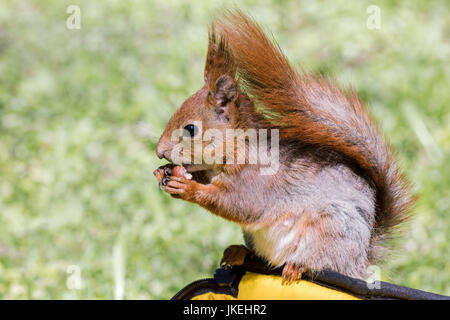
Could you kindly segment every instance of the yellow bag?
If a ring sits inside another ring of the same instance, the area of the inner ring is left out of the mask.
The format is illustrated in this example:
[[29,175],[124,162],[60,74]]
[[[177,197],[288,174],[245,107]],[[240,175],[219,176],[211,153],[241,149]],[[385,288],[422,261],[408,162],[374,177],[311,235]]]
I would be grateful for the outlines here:
[[214,278],[204,279],[192,282],[177,293],[171,300],[331,300],[356,300],[391,299],[414,300],[420,299],[429,300],[448,300],[450,297],[440,295],[400,286],[380,281],[376,283],[368,283],[362,280],[351,278],[332,271],[323,271],[311,278],[308,274],[304,275],[303,279],[290,284],[283,284],[281,274],[281,269],[268,269],[262,261],[251,255],[246,257],[243,265],[238,267],[221,267],[215,271]]

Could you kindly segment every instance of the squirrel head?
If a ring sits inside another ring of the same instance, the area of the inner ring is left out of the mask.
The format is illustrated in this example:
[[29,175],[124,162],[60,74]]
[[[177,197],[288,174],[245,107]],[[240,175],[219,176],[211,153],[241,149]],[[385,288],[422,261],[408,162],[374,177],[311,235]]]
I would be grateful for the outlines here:
[[[182,104],[169,121],[159,140],[156,151],[159,158],[165,158],[171,162],[179,164],[195,164],[188,166],[190,171],[203,170],[213,167],[215,165],[206,165],[202,159],[202,151],[211,143],[219,143],[215,140],[203,141],[202,134],[213,129],[219,131],[224,138],[226,129],[236,129],[239,125],[240,104],[248,106],[250,100],[240,92],[238,83],[235,78],[236,72],[225,43],[224,39],[217,39],[212,29],[209,38],[209,45],[204,75],[205,85]],[[174,160],[174,147],[179,144],[181,135],[190,146],[190,152],[184,154],[175,153],[178,160]],[[202,148],[195,148],[193,142],[196,138],[200,140]]]

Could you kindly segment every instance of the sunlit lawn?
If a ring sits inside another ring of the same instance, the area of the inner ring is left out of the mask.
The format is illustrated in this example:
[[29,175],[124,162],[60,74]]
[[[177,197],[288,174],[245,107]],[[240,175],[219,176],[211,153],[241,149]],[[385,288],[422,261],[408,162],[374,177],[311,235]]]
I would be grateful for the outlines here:
[[[164,162],[155,157],[156,142],[173,111],[192,93],[202,85],[208,23],[224,4],[216,1],[77,1],[81,9],[81,30],[68,30],[66,9],[73,1],[11,1],[0,1],[0,298],[14,299],[19,298],[111,298],[140,299],[169,298],[188,282],[213,274],[225,246],[242,241],[239,227],[213,216],[199,207],[169,197],[158,189],[151,171]],[[398,284],[450,295],[449,211],[450,207],[450,80],[450,37],[449,6],[447,1],[358,1],[325,1],[317,3],[306,1],[244,1],[240,6],[273,32],[293,63],[331,75],[346,85],[352,85],[366,101],[397,153],[402,166],[420,196],[413,219],[393,256],[382,267],[383,279]],[[366,9],[372,3],[381,8],[381,29],[368,30]],[[76,265],[81,271],[81,289],[72,288],[68,269]]]

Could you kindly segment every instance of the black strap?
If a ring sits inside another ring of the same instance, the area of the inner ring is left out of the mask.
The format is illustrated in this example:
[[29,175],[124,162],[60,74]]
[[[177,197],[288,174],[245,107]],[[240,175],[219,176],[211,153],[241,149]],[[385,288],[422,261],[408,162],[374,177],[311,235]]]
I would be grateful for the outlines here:
[[[303,279],[316,283],[320,285],[350,294],[363,299],[390,299],[413,300],[450,300],[450,297],[401,286],[381,281],[378,285],[371,289],[365,281],[349,277],[333,271],[325,270],[313,275],[307,273],[303,275]],[[242,267],[247,271],[264,274],[281,275],[283,268],[271,268],[261,259],[253,255],[247,255]]]
[[[313,275],[307,273],[303,275],[303,279],[331,289],[347,293],[356,297],[366,300],[394,299],[401,300],[450,300],[450,297],[392,284],[386,282],[380,281],[379,285],[371,289],[365,281],[349,277],[333,271],[325,270]],[[237,298],[239,283],[242,277],[247,271],[250,272],[269,275],[281,275],[283,268],[271,268],[262,260],[251,254],[246,256],[243,266],[231,267],[222,267],[216,270],[213,278],[197,280],[189,284],[172,297],[172,300],[189,300],[196,296],[206,293],[211,292],[218,294],[226,294]]]

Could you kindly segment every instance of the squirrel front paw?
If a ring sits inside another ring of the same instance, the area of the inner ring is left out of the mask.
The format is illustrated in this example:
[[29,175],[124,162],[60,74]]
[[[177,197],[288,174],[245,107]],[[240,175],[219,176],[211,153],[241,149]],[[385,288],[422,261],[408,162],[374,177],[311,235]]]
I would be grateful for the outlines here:
[[192,180],[192,176],[181,166],[176,166],[172,164],[167,164],[158,168],[153,172],[158,182],[159,187],[174,197],[192,201],[196,188],[196,182]]
[[181,177],[174,176],[170,176],[164,187],[164,191],[177,198],[180,198],[184,200],[191,201],[195,200],[195,194],[198,188],[198,182],[194,181],[183,176]]
[[171,177],[184,177],[189,180],[193,178],[191,174],[187,172],[185,168],[181,166],[179,166],[169,163],[156,169],[153,173],[155,176],[158,182],[159,188],[162,190],[164,186],[166,186]]
[[205,208],[211,211],[216,207],[217,200],[221,192],[220,188],[212,184],[203,184],[194,180],[192,175],[183,167],[177,165],[170,164],[160,167],[153,172],[158,181],[159,187],[163,190],[171,195],[172,197],[196,203]]
[[170,179],[171,174],[172,176],[172,171],[175,166],[174,165],[169,163],[169,164],[164,165],[159,167],[155,170],[153,172],[158,182],[158,186],[162,191],[163,186],[165,186]]

